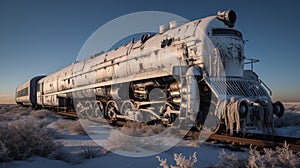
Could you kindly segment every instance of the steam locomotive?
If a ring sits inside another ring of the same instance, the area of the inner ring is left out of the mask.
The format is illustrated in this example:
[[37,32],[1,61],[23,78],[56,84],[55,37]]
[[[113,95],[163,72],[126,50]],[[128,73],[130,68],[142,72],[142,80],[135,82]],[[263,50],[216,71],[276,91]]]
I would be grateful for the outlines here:
[[[179,123],[191,123],[198,128],[205,126],[213,131],[218,130],[219,126],[224,125],[230,131],[255,127],[272,128],[274,116],[281,117],[285,111],[282,103],[278,101],[273,104],[270,96],[272,92],[259,78],[253,70],[253,64],[259,60],[245,58],[244,50],[244,40],[241,32],[235,29],[236,14],[233,10],[220,12],[215,16],[211,16],[186,23],[173,21],[167,25],[161,25],[157,34],[143,34],[138,42],[133,41],[110,51],[93,55],[87,59],[76,62],[50,75],[34,77],[16,89],[16,104],[37,108],[54,108],[70,113],[75,110],[78,116],[85,116],[109,119],[125,119],[145,122],[158,121],[167,125],[175,125]],[[251,69],[245,68],[248,63]]]

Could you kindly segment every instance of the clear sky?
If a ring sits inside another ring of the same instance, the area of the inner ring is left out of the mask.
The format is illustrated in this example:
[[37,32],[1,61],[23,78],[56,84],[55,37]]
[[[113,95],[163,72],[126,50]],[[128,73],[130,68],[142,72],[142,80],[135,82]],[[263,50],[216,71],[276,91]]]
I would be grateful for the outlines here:
[[186,18],[192,20],[216,14],[217,11],[231,9],[235,10],[237,14],[237,26],[244,36],[244,39],[249,41],[246,44],[246,57],[258,58],[262,61],[254,66],[256,71],[264,81],[273,91],[273,98],[277,100],[280,99],[284,101],[300,101],[300,70],[299,66],[300,62],[299,46],[300,28],[300,2],[296,0],[292,1],[272,0],[258,0],[238,1],[230,0],[226,1],[212,0],[182,0],[178,1],[174,0],[122,0],[118,1],[114,0],[103,1],[65,0],[0,0],[0,92],[0,103],[12,102],[11,100],[14,95],[15,88],[22,83],[35,76],[45,74],[49,74],[75,61],[81,47],[91,34],[108,21],[129,13],[141,11],[160,11],[172,13]]

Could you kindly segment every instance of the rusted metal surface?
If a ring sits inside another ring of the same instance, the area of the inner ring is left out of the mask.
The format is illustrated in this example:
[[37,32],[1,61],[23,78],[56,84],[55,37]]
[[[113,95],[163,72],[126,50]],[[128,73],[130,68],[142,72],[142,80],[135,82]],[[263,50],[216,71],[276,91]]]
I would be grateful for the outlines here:
[[76,118],[78,118],[78,117],[76,113],[77,112],[67,112],[69,113],[61,111],[56,113],[63,116],[64,116]]
[[289,145],[289,149],[293,150],[295,152],[299,152],[300,150],[300,140],[299,138],[287,137],[277,136],[263,135],[259,134],[245,135],[244,137],[240,137],[225,135],[212,134],[209,138],[209,140],[216,140],[226,142],[230,142],[235,143],[239,145],[251,145],[261,147],[268,147],[273,148],[277,146],[283,146],[285,142]]

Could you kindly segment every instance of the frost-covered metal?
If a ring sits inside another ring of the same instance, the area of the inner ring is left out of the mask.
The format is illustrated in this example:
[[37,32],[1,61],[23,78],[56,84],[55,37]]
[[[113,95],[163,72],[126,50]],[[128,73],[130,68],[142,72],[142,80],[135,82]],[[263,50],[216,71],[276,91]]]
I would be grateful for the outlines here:
[[172,124],[176,121],[192,120],[195,125],[203,126],[207,116],[213,116],[231,132],[254,125],[258,127],[272,127],[273,115],[282,116],[284,109],[281,102],[272,103],[269,92],[253,69],[249,70],[244,69],[245,61],[243,34],[235,28],[236,20],[235,11],[228,11],[220,12],[215,16],[211,16],[186,23],[173,21],[160,26],[158,34],[144,34],[139,41],[126,44],[108,52],[96,54],[87,59],[72,64],[38,81],[39,88],[37,92],[37,104],[46,107],[60,107],[75,108],[82,115],[90,115],[108,118],[115,118],[122,117],[128,119],[145,121],[146,120],[158,119],[167,124]]
[[37,82],[41,79],[45,77],[46,76],[36,76],[24,83],[18,87],[16,88],[15,99],[16,103],[19,104],[26,106],[31,106],[34,108],[38,107],[37,106],[37,94],[36,96],[37,90]]

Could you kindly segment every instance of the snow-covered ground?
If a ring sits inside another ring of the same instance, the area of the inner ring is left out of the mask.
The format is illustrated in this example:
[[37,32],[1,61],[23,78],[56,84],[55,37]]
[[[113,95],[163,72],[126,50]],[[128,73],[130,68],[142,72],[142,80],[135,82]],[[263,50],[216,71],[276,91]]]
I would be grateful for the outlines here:
[[[77,168],[96,167],[110,167],[117,168],[115,167],[126,168],[138,168],[143,167],[148,168],[159,167],[159,162],[156,156],[152,156],[140,158],[123,156],[112,153],[105,154],[106,155],[91,159],[87,159],[78,164],[68,163],[63,161],[55,160],[51,160],[39,157],[32,158],[25,161],[15,161],[9,166],[20,168],[30,168],[41,167],[45,168],[62,167],[66,168],[71,167]],[[174,147],[171,149],[158,155],[162,158],[166,158],[169,164],[175,165],[173,158],[174,157],[173,153],[181,153],[188,157],[197,151],[197,157],[198,161],[195,166],[198,167],[204,167],[210,165],[215,165],[219,163],[219,153],[221,150],[220,148],[211,146],[204,145],[200,147],[190,147],[182,146]],[[237,154],[242,155],[242,152],[234,152]]]
[[[189,140],[183,140],[173,147],[160,153],[145,157],[130,157],[117,154],[112,152],[108,152],[104,150],[87,135],[81,134],[78,128],[74,129],[73,131],[68,128],[64,129],[62,128],[68,126],[61,126],[58,129],[57,122],[66,122],[66,125],[72,125],[76,121],[71,121],[60,116],[56,116],[46,112],[44,116],[48,115],[51,121],[47,127],[58,132],[57,137],[57,141],[61,141],[64,144],[63,148],[68,155],[67,161],[55,160],[39,157],[33,157],[23,161],[16,161],[5,163],[0,163],[0,167],[32,168],[51,168],[62,167],[66,168],[71,167],[79,168],[88,167],[119,167],[123,168],[146,167],[152,168],[153,167],[159,167],[160,162],[158,161],[157,156],[158,156],[162,159],[167,159],[168,164],[175,165],[174,157],[174,153],[180,154],[181,152],[183,156],[189,157],[192,156],[194,152],[197,152],[197,160],[196,167],[205,167],[211,165],[218,165],[220,160],[219,156],[221,151],[223,150],[227,153],[233,153],[238,156],[242,157],[246,155],[247,149],[242,149],[238,151],[233,151],[228,148],[223,148],[223,145],[218,145],[206,143],[200,145],[197,142]],[[290,103],[286,105],[286,114],[280,119],[274,121],[278,128],[275,128],[275,133],[279,135],[292,136],[300,138],[300,103]],[[30,116],[39,117],[44,118],[34,113],[29,110],[12,105],[11,107],[1,105],[0,112],[0,121],[6,120],[10,120],[9,118],[13,117],[13,120]],[[100,153],[95,158],[87,159],[83,156],[85,149],[99,149]],[[105,139],[109,137],[110,128],[103,126],[101,133]]]

